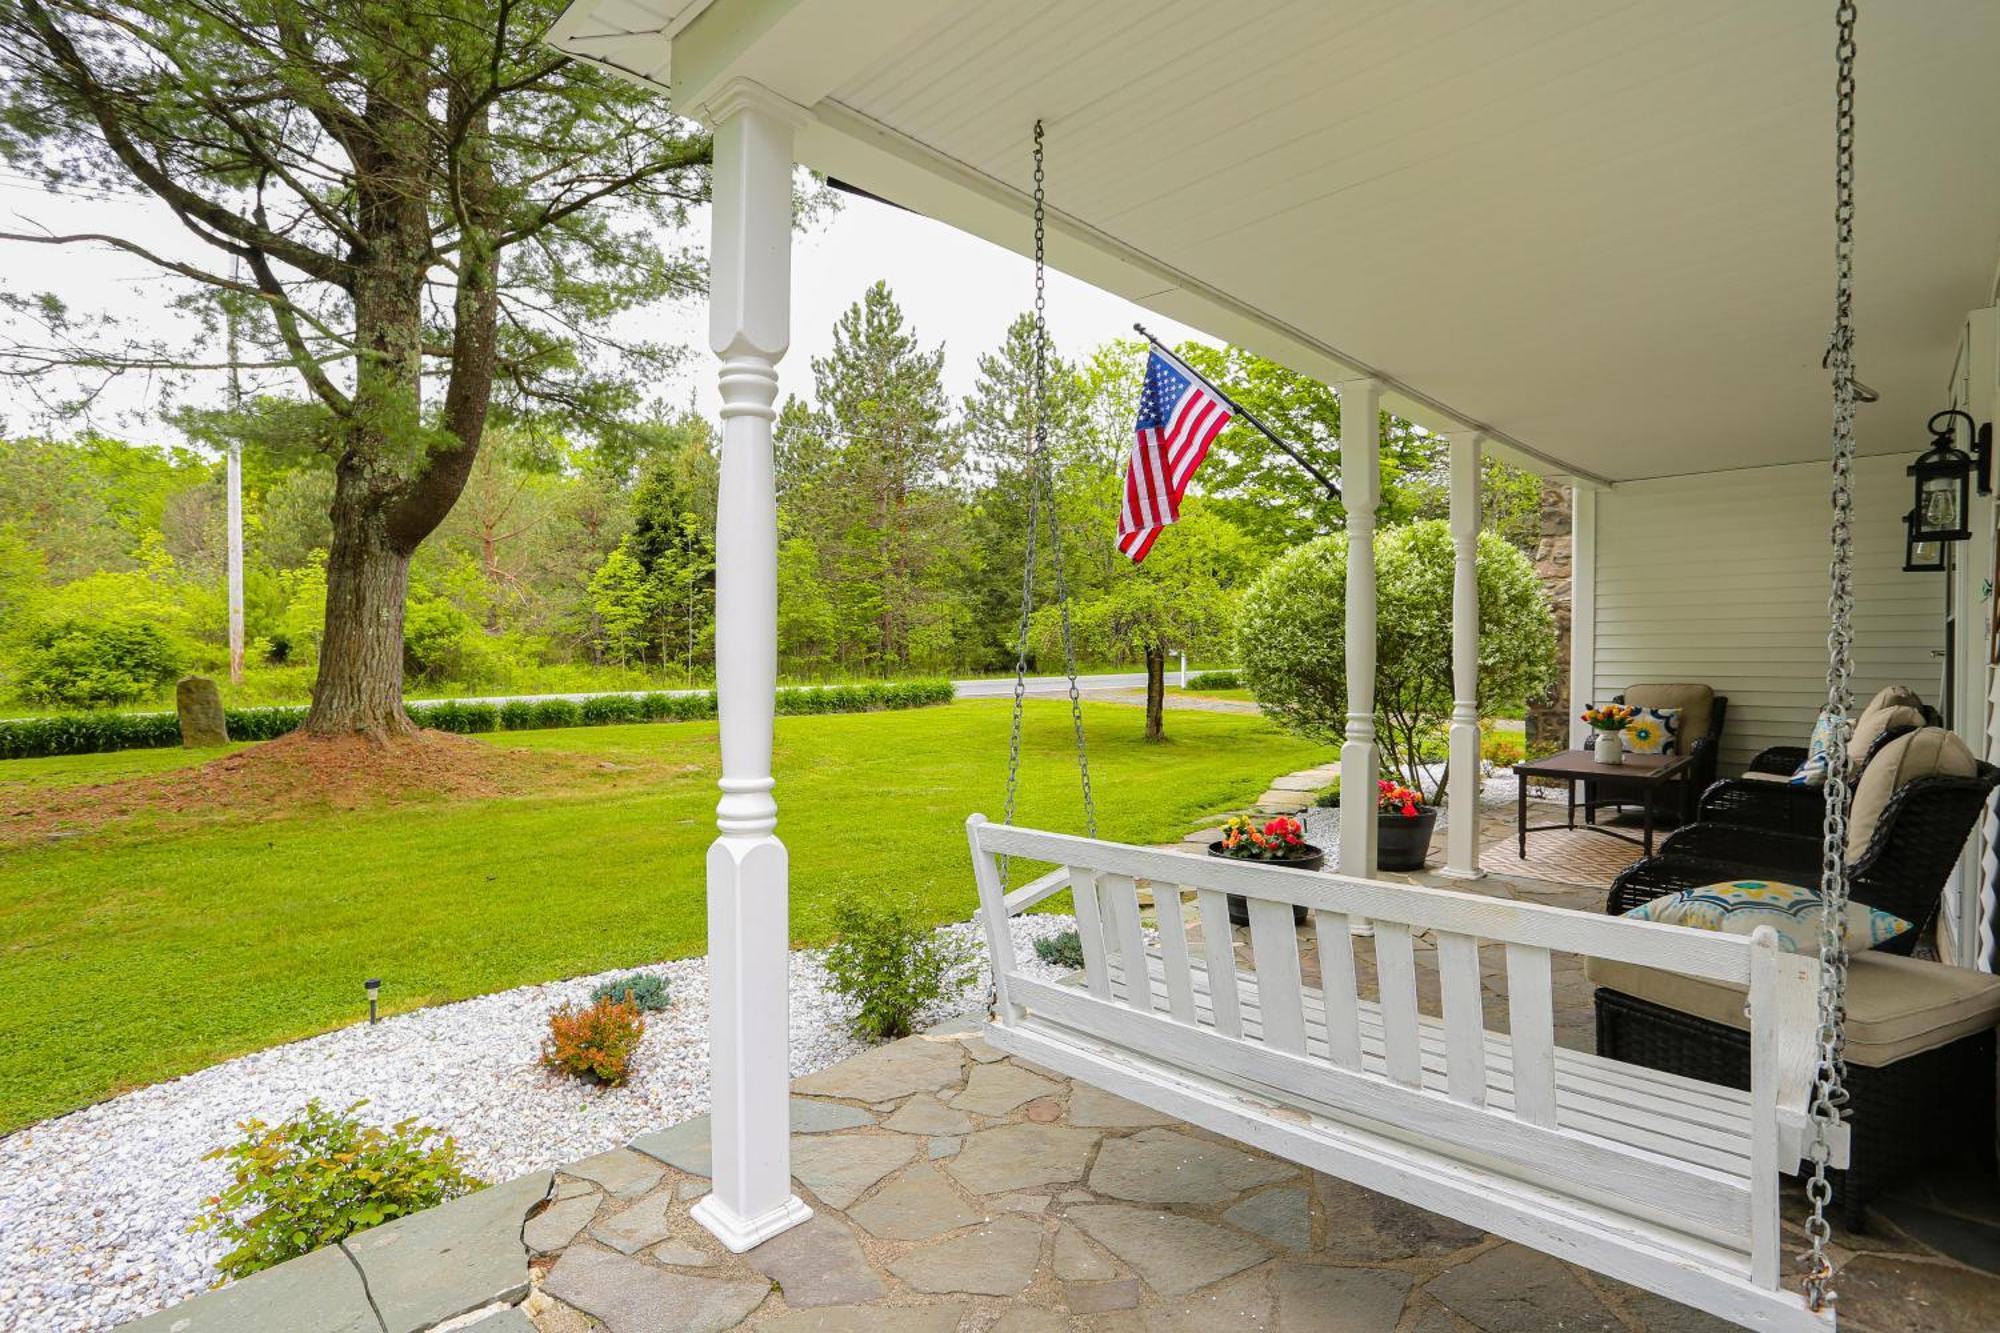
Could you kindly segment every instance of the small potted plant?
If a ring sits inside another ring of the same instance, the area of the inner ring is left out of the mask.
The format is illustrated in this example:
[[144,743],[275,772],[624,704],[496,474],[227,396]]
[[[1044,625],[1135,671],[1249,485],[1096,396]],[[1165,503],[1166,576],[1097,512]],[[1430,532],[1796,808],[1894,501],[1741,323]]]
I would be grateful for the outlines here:
[[1378,781],[1378,832],[1377,865],[1382,870],[1421,870],[1425,864],[1436,820],[1436,806],[1424,804],[1419,792],[1388,779]]
[[[1251,816],[1240,815],[1232,818],[1222,826],[1221,837],[1208,848],[1211,856],[1272,864],[1310,871],[1320,870],[1325,862],[1323,849],[1304,840],[1304,825],[1297,819],[1279,814],[1261,823]],[[1230,920],[1237,925],[1248,925],[1247,903],[1240,895],[1230,895],[1227,900]],[[1294,905],[1295,922],[1302,924],[1306,917],[1306,909]]]
[[1620,733],[1628,727],[1637,715],[1637,709],[1624,704],[1613,703],[1588,707],[1579,716],[1595,732],[1594,755],[1596,762],[1609,765],[1623,764],[1624,748]]

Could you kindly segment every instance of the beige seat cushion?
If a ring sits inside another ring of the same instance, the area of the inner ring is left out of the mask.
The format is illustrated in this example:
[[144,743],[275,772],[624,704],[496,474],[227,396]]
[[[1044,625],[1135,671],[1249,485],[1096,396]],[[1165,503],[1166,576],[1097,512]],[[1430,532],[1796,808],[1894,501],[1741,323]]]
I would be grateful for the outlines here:
[[1643,684],[1628,686],[1623,693],[1624,701],[1630,706],[1648,708],[1671,708],[1680,710],[1678,741],[1680,754],[1691,753],[1694,742],[1708,735],[1713,710],[1714,690],[1707,685],[1682,683],[1678,684]]
[[1746,780],[1763,781],[1784,784],[1790,784],[1790,775],[1786,774],[1758,771],[1746,771],[1741,776]]
[[[1849,1062],[1870,1067],[1884,1066],[2000,1024],[2000,976],[1899,956],[1870,951],[1854,954],[1850,960],[1845,1051]],[[1694,1016],[1747,1031],[1746,988],[1641,966],[1591,958],[1585,972],[1591,983]]]
[[[1856,859],[1866,849],[1893,794],[1905,784],[1928,776],[1973,777],[1979,768],[1968,746],[1955,734],[1938,727],[1925,727],[1887,743],[1863,772],[1855,788],[1849,812],[1848,856]],[[1882,712],[1893,713],[1901,710],[1890,708]]]
[[1877,692],[1863,708],[1858,716],[1865,716],[1869,713],[1886,707],[1906,707],[1922,709],[1922,698],[1913,690],[1903,685],[1890,685]]
[[1851,775],[1866,763],[1870,752],[1883,734],[1893,728],[1922,728],[1926,723],[1920,710],[1906,705],[1889,705],[1864,713],[1854,726],[1847,748]]

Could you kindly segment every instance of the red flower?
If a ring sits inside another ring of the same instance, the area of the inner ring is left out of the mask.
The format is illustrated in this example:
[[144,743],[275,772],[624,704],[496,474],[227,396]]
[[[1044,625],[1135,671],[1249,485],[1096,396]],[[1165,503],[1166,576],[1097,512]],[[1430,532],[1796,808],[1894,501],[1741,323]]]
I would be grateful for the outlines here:
[[1401,808],[1401,814],[1406,818],[1414,818],[1419,814],[1415,805],[1406,801]]

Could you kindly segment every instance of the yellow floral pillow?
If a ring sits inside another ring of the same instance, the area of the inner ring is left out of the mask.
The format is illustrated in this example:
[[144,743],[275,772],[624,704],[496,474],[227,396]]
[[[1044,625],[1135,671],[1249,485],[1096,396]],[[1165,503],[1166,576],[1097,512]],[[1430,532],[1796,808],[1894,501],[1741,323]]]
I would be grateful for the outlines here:
[[1678,735],[1681,710],[1677,708],[1639,708],[1631,721],[1621,734],[1625,751],[1632,754],[1658,755],[1679,753]]

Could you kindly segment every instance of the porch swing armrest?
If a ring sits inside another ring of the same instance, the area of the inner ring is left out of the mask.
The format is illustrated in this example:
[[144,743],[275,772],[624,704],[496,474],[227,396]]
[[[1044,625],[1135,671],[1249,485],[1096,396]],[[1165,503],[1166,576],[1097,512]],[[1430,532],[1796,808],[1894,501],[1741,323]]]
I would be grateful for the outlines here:
[[1068,867],[1058,867],[1004,896],[1005,913],[1010,917],[1017,915],[1070,887],[1070,873]]

